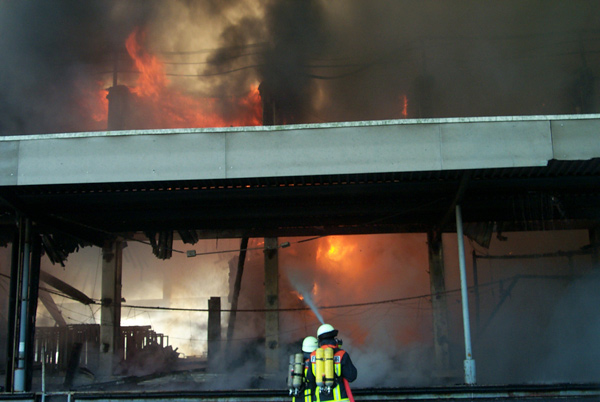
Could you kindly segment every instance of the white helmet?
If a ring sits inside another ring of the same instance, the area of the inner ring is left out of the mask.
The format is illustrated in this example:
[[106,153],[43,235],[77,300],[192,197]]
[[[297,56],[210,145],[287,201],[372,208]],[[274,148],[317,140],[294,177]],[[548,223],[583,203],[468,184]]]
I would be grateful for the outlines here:
[[306,353],[311,353],[318,348],[318,342],[316,338],[312,336],[308,336],[303,340],[302,347],[302,351]]
[[332,338],[336,336],[337,336],[338,332],[332,325],[328,324],[323,324],[318,328],[317,335],[319,339],[328,338]]

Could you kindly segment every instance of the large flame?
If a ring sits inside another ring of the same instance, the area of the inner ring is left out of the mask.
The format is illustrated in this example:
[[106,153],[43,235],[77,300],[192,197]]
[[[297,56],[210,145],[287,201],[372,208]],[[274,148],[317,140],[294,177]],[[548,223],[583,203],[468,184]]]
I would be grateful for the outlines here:
[[[398,235],[358,236],[325,236],[313,244],[313,250],[309,241],[300,253],[287,255],[284,264],[290,265],[287,274],[293,286],[298,286],[298,277],[304,278],[304,289],[311,289],[311,297],[325,321],[341,329],[340,336],[351,338],[354,345],[362,344],[386,333],[390,341],[403,345],[424,340],[423,329],[428,326],[427,320],[414,312],[426,307],[427,302],[422,300],[423,307],[414,305],[422,301],[400,303],[387,303],[367,305],[360,304],[423,294],[429,290],[425,270],[415,269],[415,265],[421,266],[427,262],[426,252],[415,255],[416,237],[403,237]],[[328,306],[349,306],[342,308],[321,308]],[[395,317],[390,321],[390,315]]]
[[[134,63],[139,75],[134,86],[130,87],[130,91],[135,99],[134,112],[128,117],[130,126],[137,129],[152,128],[186,128],[209,127],[244,126],[254,126],[262,124],[262,112],[260,95],[258,89],[258,83],[252,84],[245,96],[239,97],[232,96],[223,98],[208,97],[200,98],[186,94],[172,87],[167,75],[164,62],[155,55],[151,54],[144,49],[145,33],[137,28],[130,34],[125,43],[127,51]],[[99,103],[95,110],[90,113],[95,121],[106,121],[108,106],[106,102]],[[105,99],[107,90],[102,89],[97,92]]]
[[[252,86],[246,96],[240,98],[230,97],[226,99],[214,98],[196,98],[185,94],[170,87],[163,62],[156,56],[145,51],[142,45],[145,38],[145,33],[135,29],[126,40],[126,48],[140,74],[132,91],[152,116],[154,128],[183,128],[206,127],[243,126],[261,125],[261,106],[257,83]],[[223,111],[227,107],[232,117],[225,117]]]

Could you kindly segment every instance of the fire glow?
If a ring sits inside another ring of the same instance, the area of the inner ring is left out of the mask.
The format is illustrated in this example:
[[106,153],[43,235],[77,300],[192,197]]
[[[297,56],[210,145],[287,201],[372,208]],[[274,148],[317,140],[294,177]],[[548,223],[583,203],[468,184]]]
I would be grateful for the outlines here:
[[353,252],[356,247],[356,244],[350,244],[344,241],[343,237],[339,236],[330,236],[326,239],[328,244],[320,244],[317,253],[317,260],[320,260],[324,257],[331,261],[335,262],[339,262],[345,259],[349,254]]
[[[292,254],[293,247],[282,253],[282,265],[286,266],[286,275],[293,291],[294,300],[290,301],[290,307],[306,306],[322,315],[323,321],[340,327],[342,337],[351,338],[354,345],[378,342],[383,339],[401,346],[428,339],[429,322],[426,315],[419,312],[427,307],[427,303],[416,302],[396,303],[378,303],[387,299],[395,299],[405,295],[411,296],[428,293],[428,283],[426,270],[417,268],[427,265],[427,254],[419,247],[422,241],[418,236],[378,235],[339,235],[319,238],[316,242],[303,243],[302,249]],[[375,301],[377,304],[361,307],[356,305]],[[297,319],[306,319],[305,315]]]
[[403,119],[409,118],[408,117],[408,99],[406,95],[402,95],[400,96],[401,108],[401,115]]
[[[144,47],[146,36],[144,31],[136,29],[128,37],[125,44],[129,57],[133,60],[136,70],[139,74],[134,86],[128,88],[134,99],[134,110],[129,118],[132,126],[137,129],[162,128],[187,128],[210,127],[245,126],[254,126],[262,124],[262,112],[260,95],[258,89],[258,83],[253,84],[246,94],[241,97],[228,96],[224,97],[195,97],[174,88],[167,75],[164,62],[157,56],[148,52]],[[106,90],[102,89],[101,93],[105,96]],[[107,107],[102,110],[106,113]]]

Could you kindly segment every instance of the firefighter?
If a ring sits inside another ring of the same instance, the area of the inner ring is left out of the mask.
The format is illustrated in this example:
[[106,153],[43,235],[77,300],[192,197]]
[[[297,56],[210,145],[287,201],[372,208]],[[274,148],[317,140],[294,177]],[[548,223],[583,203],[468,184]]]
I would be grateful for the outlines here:
[[[310,359],[311,363],[311,370],[308,370],[307,377],[308,383],[315,383],[314,401],[354,401],[348,383],[354,381],[357,377],[357,370],[352,362],[348,353],[341,349],[341,341],[336,338],[338,331],[331,324],[322,324],[317,331],[319,345],[318,349],[311,353]],[[333,362],[333,369],[327,367]],[[333,354],[332,359],[326,356]],[[320,365],[323,359],[323,366]],[[323,351],[319,353],[319,348]],[[328,353],[325,350],[330,349]],[[333,375],[329,374],[333,371]]]
[[308,382],[307,373],[309,370],[311,353],[318,348],[318,339],[312,336],[308,336],[303,340],[302,345],[301,371],[298,374],[298,366],[299,358],[298,354],[294,357],[295,365],[292,382],[292,392],[293,396],[292,401],[297,402],[312,402],[315,389],[315,385],[314,380],[312,383]]

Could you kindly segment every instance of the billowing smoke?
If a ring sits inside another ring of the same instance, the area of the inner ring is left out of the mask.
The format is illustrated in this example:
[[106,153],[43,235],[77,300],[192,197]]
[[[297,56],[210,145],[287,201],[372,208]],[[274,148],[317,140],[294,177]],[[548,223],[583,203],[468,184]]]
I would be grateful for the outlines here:
[[228,124],[242,111],[238,100],[260,84],[276,106],[279,122],[290,123],[430,117],[598,112],[598,20],[599,2],[588,0],[580,2],[549,1],[540,6],[537,2],[514,0],[486,4],[473,0],[459,2],[419,1],[282,1],[268,0],[240,1],[91,1],[81,2],[62,0],[49,4],[38,0],[26,2],[0,2],[0,51],[4,59],[0,67],[0,134],[10,134],[97,130],[106,129],[105,92],[100,91],[112,86],[116,54],[119,83],[134,87],[140,72],[123,49],[126,38],[137,28],[146,32],[145,50],[163,61],[170,89],[195,99],[194,108],[205,102],[212,105],[209,112],[220,115],[217,123],[194,119],[184,113],[168,124],[174,128],[204,124]]
[[0,51],[3,61],[0,65],[0,133],[7,134],[38,133],[106,129],[105,124],[99,125],[94,119],[95,114],[102,111],[96,110],[95,100],[98,82],[102,80],[102,71],[110,70],[110,62],[115,51],[121,51],[127,34],[136,25],[143,24],[150,18],[153,2],[124,3],[116,1],[99,1],[81,2],[66,0],[61,0],[50,3],[43,1],[20,2],[4,1],[0,3]]

